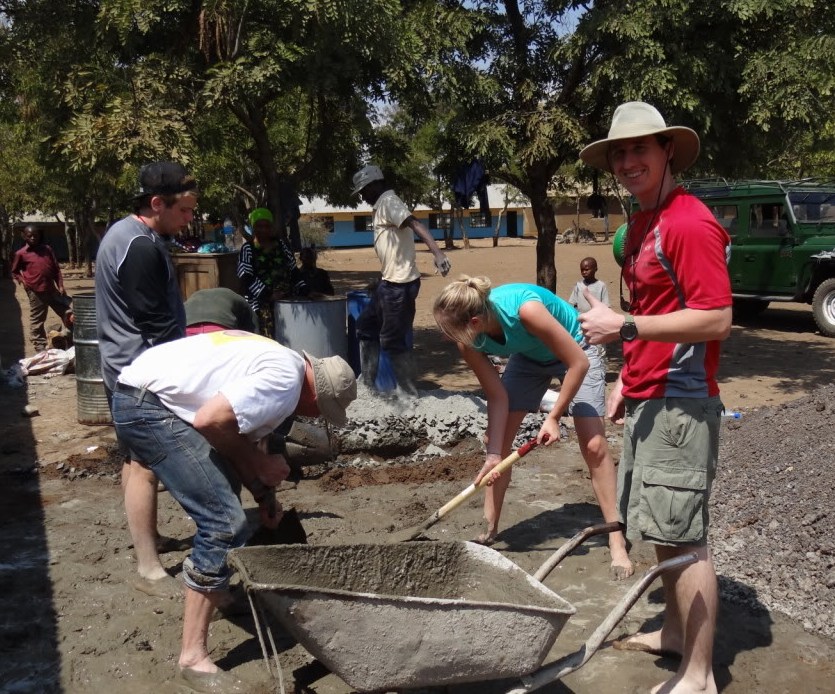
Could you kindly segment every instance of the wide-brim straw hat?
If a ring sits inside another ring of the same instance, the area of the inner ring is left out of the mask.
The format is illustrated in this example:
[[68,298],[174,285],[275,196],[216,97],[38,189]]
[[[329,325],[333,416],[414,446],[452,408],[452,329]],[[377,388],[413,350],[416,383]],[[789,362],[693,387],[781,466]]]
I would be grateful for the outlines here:
[[611,144],[616,141],[638,138],[650,135],[661,135],[671,138],[674,144],[674,153],[669,165],[673,175],[689,168],[698,158],[700,147],[699,137],[695,131],[687,127],[679,126],[667,126],[660,112],[654,107],[647,103],[635,101],[622,104],[615,110],[607,138],[596,141],[584,148],[580,153],[580,157],[588,166],[612,172],[609,152]]

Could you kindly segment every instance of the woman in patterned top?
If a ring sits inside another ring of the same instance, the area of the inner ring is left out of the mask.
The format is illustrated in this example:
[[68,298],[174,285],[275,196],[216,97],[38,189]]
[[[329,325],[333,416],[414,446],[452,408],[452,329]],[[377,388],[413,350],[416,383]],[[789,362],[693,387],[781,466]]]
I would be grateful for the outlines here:
[[275,338],[275,328],[273,308],[273,301],[294,296],[303,296],[307,294],[306,285],[297,268],[294,254],[285,241],[276,235],[273,229],[273,215],[267,208],[256,208],[249,214],[249,221],[253,231],[253,239],[244,243],[240,251],[237,270],[237,274],[242,283],[245,297],[258,316],[261,334],[271,338]]

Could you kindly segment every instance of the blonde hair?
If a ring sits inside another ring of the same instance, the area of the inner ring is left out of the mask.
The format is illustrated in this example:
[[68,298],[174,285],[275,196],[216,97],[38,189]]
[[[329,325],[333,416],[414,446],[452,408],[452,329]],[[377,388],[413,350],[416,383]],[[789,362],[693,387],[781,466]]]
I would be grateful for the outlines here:
[[486,324],[491,312],[488,298],[491,285],[489,278],[483,276],[473,277],[461,275],[459,279],[447,285],[435,300],[433,306],[433,315],[440,330],[451,340],[473,347],[480,331],[473,330],[471,319],[479,316]]

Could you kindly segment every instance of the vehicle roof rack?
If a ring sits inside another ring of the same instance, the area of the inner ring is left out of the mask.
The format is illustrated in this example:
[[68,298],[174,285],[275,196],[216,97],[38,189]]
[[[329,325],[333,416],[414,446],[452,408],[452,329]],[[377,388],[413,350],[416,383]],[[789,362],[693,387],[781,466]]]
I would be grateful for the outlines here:
[[835,179],[830,178],[812,177],[800,179],[785,180],[767,179],[750,179],[730,180],[720,177],[715,178],[683,180],[681,185],[687,190],[702,198],[722,197],[734,193],[742,193],[752,191],[756,189],[776,189],[785,194],[794,191],[821,191],[828,188],[835,189]]

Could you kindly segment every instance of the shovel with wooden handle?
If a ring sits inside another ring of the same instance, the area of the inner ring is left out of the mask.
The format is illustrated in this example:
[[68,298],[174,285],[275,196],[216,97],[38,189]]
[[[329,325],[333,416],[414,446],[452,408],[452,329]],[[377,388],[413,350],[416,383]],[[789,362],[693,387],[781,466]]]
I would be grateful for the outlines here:
[[402,542],[416,539],[423,532],[476,493],[480,489],[487,485],[488,477],[497,472],[501,474],[538,445],[536,439],[532,439],[511,454],[494,467],[489,475],[485,475],[478,484],[473,483],[436,511],[421,524],[412,528],[396,533],[392,536],[392,542]]

